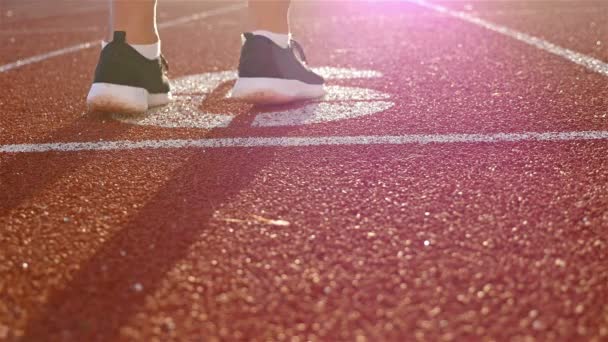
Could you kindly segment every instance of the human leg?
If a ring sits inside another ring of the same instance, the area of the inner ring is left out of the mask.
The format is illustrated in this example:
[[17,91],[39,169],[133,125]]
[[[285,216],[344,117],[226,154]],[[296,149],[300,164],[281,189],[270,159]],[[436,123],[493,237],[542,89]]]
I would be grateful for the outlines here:
[[325,94],[323,78],[309,69],[302,49],[298,43],[291,39],[289,25],[289,0],[249,0],[249,15],[252,32],[245,33],[239,66],[239,77],[232,91],[232,97],[249,102],[261,104],[276,104],[315,98]]
[[111,0],[111,24],[112,38],[109,42],[104,44],[95,73],[95,79],[87,97],[87,105],[91,111],[137,113],[143,112],[151,107],[168,103],[170,99],[169,83],[166,73],[168,65],[160,53],[160,43],[156,22],[156,0]]

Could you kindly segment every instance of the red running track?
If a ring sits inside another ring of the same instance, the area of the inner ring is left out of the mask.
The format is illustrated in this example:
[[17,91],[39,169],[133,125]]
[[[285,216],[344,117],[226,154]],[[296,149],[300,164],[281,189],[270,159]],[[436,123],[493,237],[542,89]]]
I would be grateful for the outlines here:
[[[601,140],[289,147],[190,148],[0,154],[0,340],[110,341],[115,340],[286,340],[290,341],[523,340],[608,340],[608,141]],[[277,109],[254,108],[222,98],[232,83],[224,83],[198,107],[212,114],[231,112],[236,116],[229,126],[211,129],[145,126],[122,123],[110,117],[85,113],[84,99],[98,50],[87,49],[0,73],[0,144],[260,137],[322,137],[372,135],[608,131],[608,77],[484,28],[408,3],[305,3],[294,6],[293,28],[313,65],[374,70],[383,77],[331,80],[330,85],[366,88],[389,94],[392,107],[371,115],[323,123],[275,127],[253,127],[257,114]],[[599,26],[605,3],[475,3],[446,5],[527,33],[607,62],[605,27]],[[77,13],[24,9],[14,1],[1,10],[15,13],[0,28],[4,63],[99,38],[106,15],[104,8],[70,8]],[[162,29],[163,47],[171,64],[172,78],[233,69],[238,57],[241,10]],[[161,2],[161,20],[169,20],[227,5],[219,2]],[[86,28],[77,32],[62,32],[65,27]],[[305,104],[280,108],[302,111]],[[559,29],[565,17],[568,31]]]

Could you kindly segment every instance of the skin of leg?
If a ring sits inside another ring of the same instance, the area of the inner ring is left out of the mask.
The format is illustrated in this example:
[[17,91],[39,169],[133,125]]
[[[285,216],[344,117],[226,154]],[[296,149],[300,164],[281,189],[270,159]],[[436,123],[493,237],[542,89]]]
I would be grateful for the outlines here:
[[111,29],[110,38],[114,31],[125,31],[127,34],[127,41],[131,44],[151,44],[156,43],[159,39],[156,21],[156,0],[111,0],[111,21],[110,25]]
[[289,33],[289,14],[290,0],[249,0],[248,3],[249,19],[252,30],[264,30],[276,33],[285,34]]

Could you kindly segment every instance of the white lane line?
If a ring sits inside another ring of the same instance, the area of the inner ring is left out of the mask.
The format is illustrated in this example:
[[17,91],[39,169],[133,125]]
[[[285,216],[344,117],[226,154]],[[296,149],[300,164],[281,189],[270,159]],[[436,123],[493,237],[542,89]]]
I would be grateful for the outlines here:
[[461,143],[492,143],[513,142],[599,140],[608,140],[608,131],[580,131],[578,132],[534,132],[512,133],[476,134],[420,134],[389,136],[336,136],[314,137],[256,137],[234,138],[215,138],[188,140],[184,139],[131,141],[127,140],[118,141],[82,142],[0,145],[0,153],[26,153],[55,151],[60,152],[153,149],[205,148],[250,147],[290,147],[323,146],[381,145],[400,145],[436,143],[440,144]]
[[242,9],[247,7],[247,3],[239,3],[219,8],[211,10],[201,12],[190,15],[177,18],[163,22],[158,25],[159,28],[166,28],[188,23],[215,16],[228,13]]
[[[55,57],[71,53],[90,48],[95,46],[99,46],[100,40],[91,41],[82,43],[56,50],[15,61],[4,65],[0,65],[0,73],[4,72],[46,60]],[[181,17],[158,24],[161,29],[188,23],[194,21],[232,12],[246,7],[246,4],[240,3],[236,4],[198,13],[192,15]]]
[[608,77],[608,64],[600,60],[557,45],[542,39],[510,28],[493,23],[464,12],[451,10],[446,7],[430,3],[423,0],[404,0],[421,6],[468,22],[485,28],[490,30],[510,37],[540,49],[559,56],[593,71]]
[[31,29],[14,30],[10,29],[4,30],[0,29],[0,35],[12,35],[10,36],[19,35],[44,35],[62,33],[73,33],[90,32],[94,32],[101,31],[101,27],[97,26],[90,26],[86,27],[66,28],[53,28]]
[[100,41],[90,41],[61,49],[38,55],[22,59],[15,62],[10,63],[0,66],[0,73],[1,73],[17,68],[27,65],[39,62],[47,59],[66,54],[90,48],[94,46],[100,46]]
[[[73,0],[65,1],[65,4],[58,3],[55,1],[51,4],[50,1],[46,2],[36,1],[31,4],[23,4],[24,1],[20,1],[19,7],[7,10],[7,19],[1,24],[13,24],[23,19],[31,20],[32,19],[44,19],[59,15],[74,15],[103,10],[107,5],[102,2],[79,8],[74,8]],[[46,7],[44,5],[50,5]],[[67,7],[62,5],[68,5]]]

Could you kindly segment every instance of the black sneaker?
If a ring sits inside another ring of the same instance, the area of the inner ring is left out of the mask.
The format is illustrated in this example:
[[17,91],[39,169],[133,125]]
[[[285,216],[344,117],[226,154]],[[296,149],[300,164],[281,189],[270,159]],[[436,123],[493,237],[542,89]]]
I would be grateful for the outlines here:
[[126,32],[118,31],[114,33],[113,41],[109,43],[103,48],[95,73],[95,77],[87,98],[87,104],[90,111],[95,111],[121,113],[141,113],[152,107],[167,104],[171,98],[169,81],[166,75],[168,68],[166,60],[162,57],[153,60],[147,59],[126,43]]
[[238,72],[238,78],[232,91],[231,97],[253,103],[264,104],[277,104],[320,97],[325,94],[323,78],[309,69],[306,64],[306,60],[302,48],[296,41],[292,40],[287,48],[282,48],[267,37],[244,32],[245,41],[242,47]]

